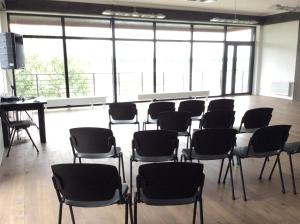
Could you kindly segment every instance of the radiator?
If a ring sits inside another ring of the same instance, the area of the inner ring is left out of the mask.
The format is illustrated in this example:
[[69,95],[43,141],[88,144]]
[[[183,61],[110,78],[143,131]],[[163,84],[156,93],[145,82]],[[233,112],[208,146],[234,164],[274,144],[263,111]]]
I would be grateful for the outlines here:
[[286,82],[282,81],[278,81],[276,82],[272,82],[271,90],[273,94],[285,96],[292,96],[293,92],[294,84],[294,82]]

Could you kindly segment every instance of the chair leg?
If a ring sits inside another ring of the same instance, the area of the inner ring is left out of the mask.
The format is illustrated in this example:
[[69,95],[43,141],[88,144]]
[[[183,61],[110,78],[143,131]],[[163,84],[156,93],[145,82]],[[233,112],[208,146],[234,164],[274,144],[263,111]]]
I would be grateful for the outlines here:
[[272,178],[272,176],[278,161],[277,157],[276,159],[273,166],[270,174],[268,180],[270,181]]
[[133,163],[132,158],[130,158],[130,191],[131,195],[133,190],[132,189],[133,185],[132,174],[132,164],[133,166],[132,161]]
[[62,222],[62,213],[63,203],[60,202],[59,209],[58,222],[58,224],[61,224]]
[[127,198],[127,199],[129,206],[129,212],[130,220],[131,224],[135,223],[133,222],[133,218],[132,203],[132,194],[129,194]]
[[72,224],[75,224],[75,220],[72,206],[69,205],[70,215],[71,213]]
[[123,182],[125,183],[126,182],[125,173],[124,164],[123,155],[121,152],[120,156],[122,169]]
[[25,128],[25,130],[29,137],[35,148],[37,152],[38,154],[39,152],[39,151],[32,138],[27,128]]
[[73,161],[74,165],[76,162],[76,157],[74,156]]
[[240,169],[241,180],[242,184],[243,192],[244,201],[247,201],[246,193],[244,181],[243,172],[242,166],[241,159],[240,157],[236,157],[238,158],[238,161]]
[[232,166],[235,166],[234,157],[233,155],[232,160]]
[[231,183],[232,195],[232,199],[235,200],[235,196],[234,185],[233,178],[232,169],[231,158],[229,158],[229,165],[230,175]]
[[220,184],[220,181],[223,169],[224,159],[222,159],[221,163],[220,172],[219,170],[218,184]]
[[228,163],[225,173],[223,180],[223,184],[227,183],[226,182],[227,177],[229,169],[229,163]]
[[203,207],[202,195],[199,200],[200,215],[200,224],[203,224],[204,222]]
[[291,173],[293,188],[293,193],[296,194],[297,194],[295,180],[294,172],[292,160],[292,155],[290,154],[288,154],[289,158],[290,166]]
[[266,157],[263,164],[259,177],[259,178],[261,181],[262,177],[265,167],[266,163],[268,159],[268,157]]
[[138,122],[138,131],[140,131],[140,124]]
[[282,190],[282,194],[283,193],[287,192],[285,191],[285,187],[283,178],[281,164],[280,160],[280,156],[278,155],[277,154],[278,165],[280,177]]
[[125,224],[128,224],[128,202],[126,199],[125,206]]
[[137,211],[138,213],[137,208],[137,196],[135,193],[134,200],[134,224],[137,224]]
[[81,158],[80,157],[78,158],[79,160],[80,165],[82,162]]
[[12,136],[10,140],[9,147],[6,157],[9,157],[10,152],[14,138],[16,130],[14,128],[13,131]]
[[193,222],[191,223],[195,224],[196,220],[197,204],[198,202],[197,198],[194,203],[193,216]]

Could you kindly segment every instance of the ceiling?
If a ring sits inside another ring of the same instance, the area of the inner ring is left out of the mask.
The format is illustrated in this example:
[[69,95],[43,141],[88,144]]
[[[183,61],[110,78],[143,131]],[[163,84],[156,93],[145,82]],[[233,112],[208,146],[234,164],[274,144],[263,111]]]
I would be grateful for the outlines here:
[[92,3],[104,4],[113,5],[120,5],[137,7],[141,7],[158,8],[183,10],[204,11],[212,12],[231,13],[235,13],[235,5],[237,14],[253,15],[260,16],[270,15],[272,14],[281,13],[284,11],[279,11],[272,9],[272,5],[278,4],[291,6],[293,7],[299,5],[300,7],[300,0],[219,0],[214,3],[207,3],[195,2],[187,0],[153,0],[149,1],[145,0],[52,0],[55,1],[73,2]]

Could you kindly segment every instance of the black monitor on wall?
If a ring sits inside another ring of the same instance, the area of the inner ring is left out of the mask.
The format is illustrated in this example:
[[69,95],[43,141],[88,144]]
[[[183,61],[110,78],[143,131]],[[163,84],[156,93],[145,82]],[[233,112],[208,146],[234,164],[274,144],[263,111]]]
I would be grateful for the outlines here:
[[23,44],[23,38],[21,35],[9,32],[5,32],[7,33],[0,33],[0,52],[1,68],[4,69],[20,69],[25,67],[25,62]]

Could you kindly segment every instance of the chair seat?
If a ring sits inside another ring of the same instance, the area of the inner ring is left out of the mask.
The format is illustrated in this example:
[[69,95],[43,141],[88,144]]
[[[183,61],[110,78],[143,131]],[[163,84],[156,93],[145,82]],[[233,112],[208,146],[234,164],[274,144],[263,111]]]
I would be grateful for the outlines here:
[[194,116],[190,118],[192,119],[190,120],[195,121],[200,121],[201,120],[201,116]]
[[247,155],[248,147],[249,146],[244,146],[242,147],[238,147],[234,148],[233,153],[233,155],[235,155],[242,158],[250,157],[263,158],[269,156],[274,156],[279,154],[280,153],[279,151],[263,152],[259,153],[255,152],[254,151],[250,149]]
[[139,122],[135,120],[111,120],[111,122],[109,123],[114,124],[138,124]]
[[[190,149],[183,149],[182,151],[182,155],[186,157],[188,159],[206,160],[215,160],[229,158],[230,155],[228,154],[212,155],[204,155],[198,154],[193,150],[192,149],[192,154],[190,154]],[[190,157],[191,155],[191,159]]]
[[140,195],[140,201],[148,205],[159,206],[181,205],[194,203],[197,198],[197,194],[194,196],[186,198],[176,199],[162,199],[148,198],[143,192],[141,188]]
[[190,133],[187,131],[183,131],[185,132],[178,132],[178,136],[190,136]]
[[240,132],[238,132],[239,133],[254,133],[257,129],[258,131],[258,128],[248,129],[243,126],[242,126],[240,131],[239,130],[240,127],[238,126],[236,126],[232,128]]
[[149,119],[147,120],[146,120],[142,123],[149,124],[157,124],[157,119]]
[[132,160],[136,161],[145,162],[159,162],[170,161],[174,161],[176,159],[176,155],[164,156],[143,156],[139,155],[136,151],[135,153],[135,155],[136,156],[132,157]]
[[96,159],[101,159],[108,158],[112,157],[117,156],[121,153],[121,149],[120,147],[116,147],[116,155],[114,152],[114,148],[112,147],[111,151],[107,153],[77,153],[77,157],[81,158]]
[[[111,205],[117,203],[121,201],[120,197],[119,190],[116,190],[114,195],[111,199],[103,201],[76,201],[65,199],[65,203],[68,205],[79,207],[102,207]],[[123,197],[125,197],[128,191],[128,185],[123,183],[122,186],[122,193]]]
[[20,129],[22,129],[27,128],[31,126],[35,126],[35,123],[31,120],[20,120],[18,121],[11,121],[9,124],[11,128]]
[[291,154],[300,153],[300,142],[291,142],[293,143],[288,143],[285,145],[283,150],[288,153]]

